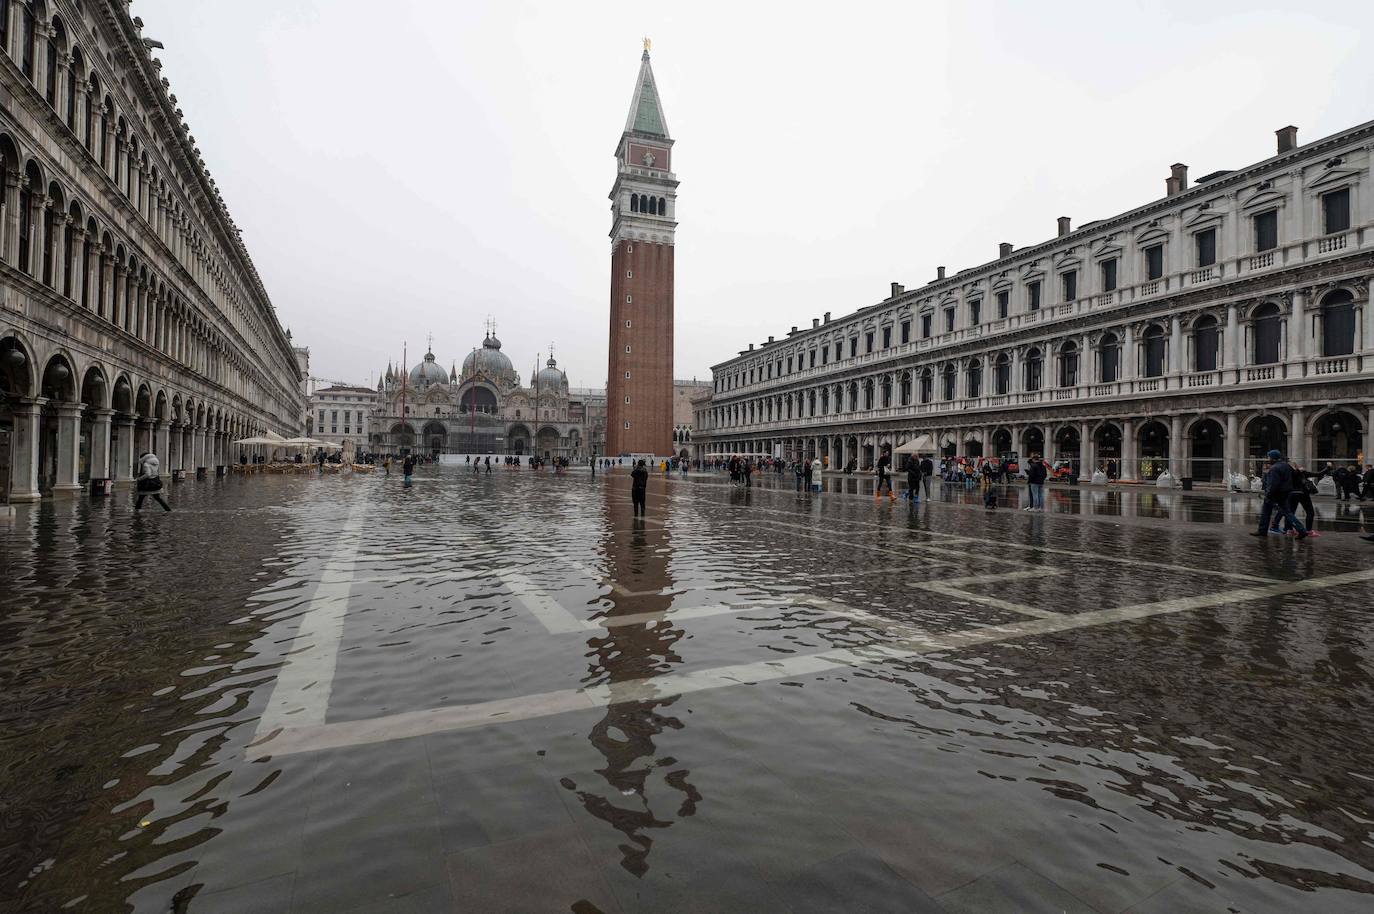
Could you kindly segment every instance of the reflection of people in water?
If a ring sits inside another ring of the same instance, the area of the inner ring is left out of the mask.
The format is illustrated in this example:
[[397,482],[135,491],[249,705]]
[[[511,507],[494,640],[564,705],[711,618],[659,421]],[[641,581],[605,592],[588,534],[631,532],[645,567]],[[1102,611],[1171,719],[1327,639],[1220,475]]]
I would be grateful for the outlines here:
[[[649,831],[671,827],[675,818],[691,816],[702,796],[688,780],[690,772],[674,759],[660,758],[655,741],[665,730],[682,730],[683,721],[667,712],[680,697],[644,698],[648,678],[669,672],[683,661],[674,648],[685,632],[663,620],[606,628],[606,633],[588,640],[592,662],[585,684],[604,684],[609,688],[613,702],[588,735],[589,742],[606,758],[606,766],[598,771],[610,789],[601,794],[588,784],[576,785],[577,795],[585,810],[624,834],[622,867],[639,877],[647,872],[653,839]],[[629,526],[605,530],[603,546],[607,576],[635,595],[613,592],[607,599],[613,604],[607,615],[612,617],[664,612],[670,607],[672,581],[667,572],[668,531]],[[683,796],[675,811],[649,809],[647,785],[656,776]],[[637,699],[615,703],[617,686]],[[614,526],[615,512],[606,513]]]

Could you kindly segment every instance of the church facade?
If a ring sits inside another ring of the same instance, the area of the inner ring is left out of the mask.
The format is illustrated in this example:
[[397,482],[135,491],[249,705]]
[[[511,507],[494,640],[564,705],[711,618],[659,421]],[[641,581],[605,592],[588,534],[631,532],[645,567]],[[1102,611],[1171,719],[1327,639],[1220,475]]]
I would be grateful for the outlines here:
[[552,355],[524,382],[491,329],[463,361],[461,369],[454,363],[446,372],[431,349],[409,371],[388,366],[377,387],[378,405],[369,418],[368,447],[375,453],[399,456],[410,453],[435,457],[444,454],[486,454],[581,459],[604,454],[604,391],[573,389]]

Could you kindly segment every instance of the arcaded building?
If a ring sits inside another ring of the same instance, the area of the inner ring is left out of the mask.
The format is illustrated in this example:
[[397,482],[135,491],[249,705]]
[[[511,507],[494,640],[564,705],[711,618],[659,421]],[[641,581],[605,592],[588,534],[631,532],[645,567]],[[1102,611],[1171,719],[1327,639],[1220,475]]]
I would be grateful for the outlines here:
[[79,491],[88,479],[131,479],[139,452],[156,451],[165,471],[215,467],[233,460],[231,440],[267,431],[290,437],[299,434],[304,402],[295,353],[151,49],[126,3],[113,0],[0,2],[0,169],[4,216],[0,231],[0,489],[11,479],[10,499],[29,502],[53,492]]
[[1250,166],[1208,173],[1190,184],[1186,165],[1173,165],[1163,197],[1076,229],[1063,217],[1053,238],[1023,247],[1001,243],[996,260],[909,289],[893,282],[889,297],[834,319],[828,313],[713,366],[713,396],[698,404],[697,451],[783,452],[868,468],[882,449],[929,433],[945,455],[1039,454],[1065,461],[1084,479],[1099,465],[1124,479],[1154,478],[1168,468],[1174,477],[1219,482],[1227,472],[1255,472],[1264,453],[1275,447],[1302,462],[1364,461],[1374,418],[1374,324],[1367,313],[1374,262],[1374,121],[1301,146],[1293,126],[1280,129],[1274,154]]

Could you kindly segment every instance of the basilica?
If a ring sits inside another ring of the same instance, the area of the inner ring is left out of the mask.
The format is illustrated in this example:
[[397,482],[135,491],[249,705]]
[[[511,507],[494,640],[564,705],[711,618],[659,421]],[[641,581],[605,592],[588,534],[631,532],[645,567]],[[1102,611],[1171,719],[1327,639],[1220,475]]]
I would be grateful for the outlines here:
[[606,399],[605,390],[572,388],[551,353],[543,367],[532,371],[525,385],[493,329],[489,328],[480,344],[465,357],[460,368],[454,363],[446,372],[431,349],[411,369],[387,367],[378,386],[378,405],[369,418],[369,446],[375,453],[397,455],[412,453],[434,457],[445,454],[507,455],[581,459],[604,453]]

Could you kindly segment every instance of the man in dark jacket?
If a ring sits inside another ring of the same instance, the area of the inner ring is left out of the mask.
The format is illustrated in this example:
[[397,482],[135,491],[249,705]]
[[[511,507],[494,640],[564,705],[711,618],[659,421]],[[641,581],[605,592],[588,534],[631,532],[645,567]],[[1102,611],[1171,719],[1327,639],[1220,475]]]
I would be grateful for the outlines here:
[[908,497],[913,505],[919,502],[921,495],[922,471],[922,461],[918,456],[914,455],[907,458],[906,466],[907,490]]
[[1045,465],[1038,455],[1031,455],[1026,471],[1026,475],[1031,504],[1023,510],[1044,509],[1044,484],[1048,474]]
[[645,459],[640,459],[631,474],[632,486],[632,498],[635,517],[645,515],[645,504],[648,479],[649,475]]
[[1292,468],[1277,449],[1268,452],[1269,465],[1264,475],[1265,495],[1258,530],[1251,533],[1255,537],[1266,537],[1279,531],[1271,527],[1271,519],[1277,524],[1276,513],[1287,521],[1290,528],[1295,530],[1298,540],[1306,539],[1308,535],[1306,528],[1300,523],[1288,506],[1289,495],[1293,492],[1295,485],[1295,476]]
[[932,480],[935,470],[933,461],[928,457],[922,457],[920,460],[921,484],[925,496],[928,500],[931,498]]

